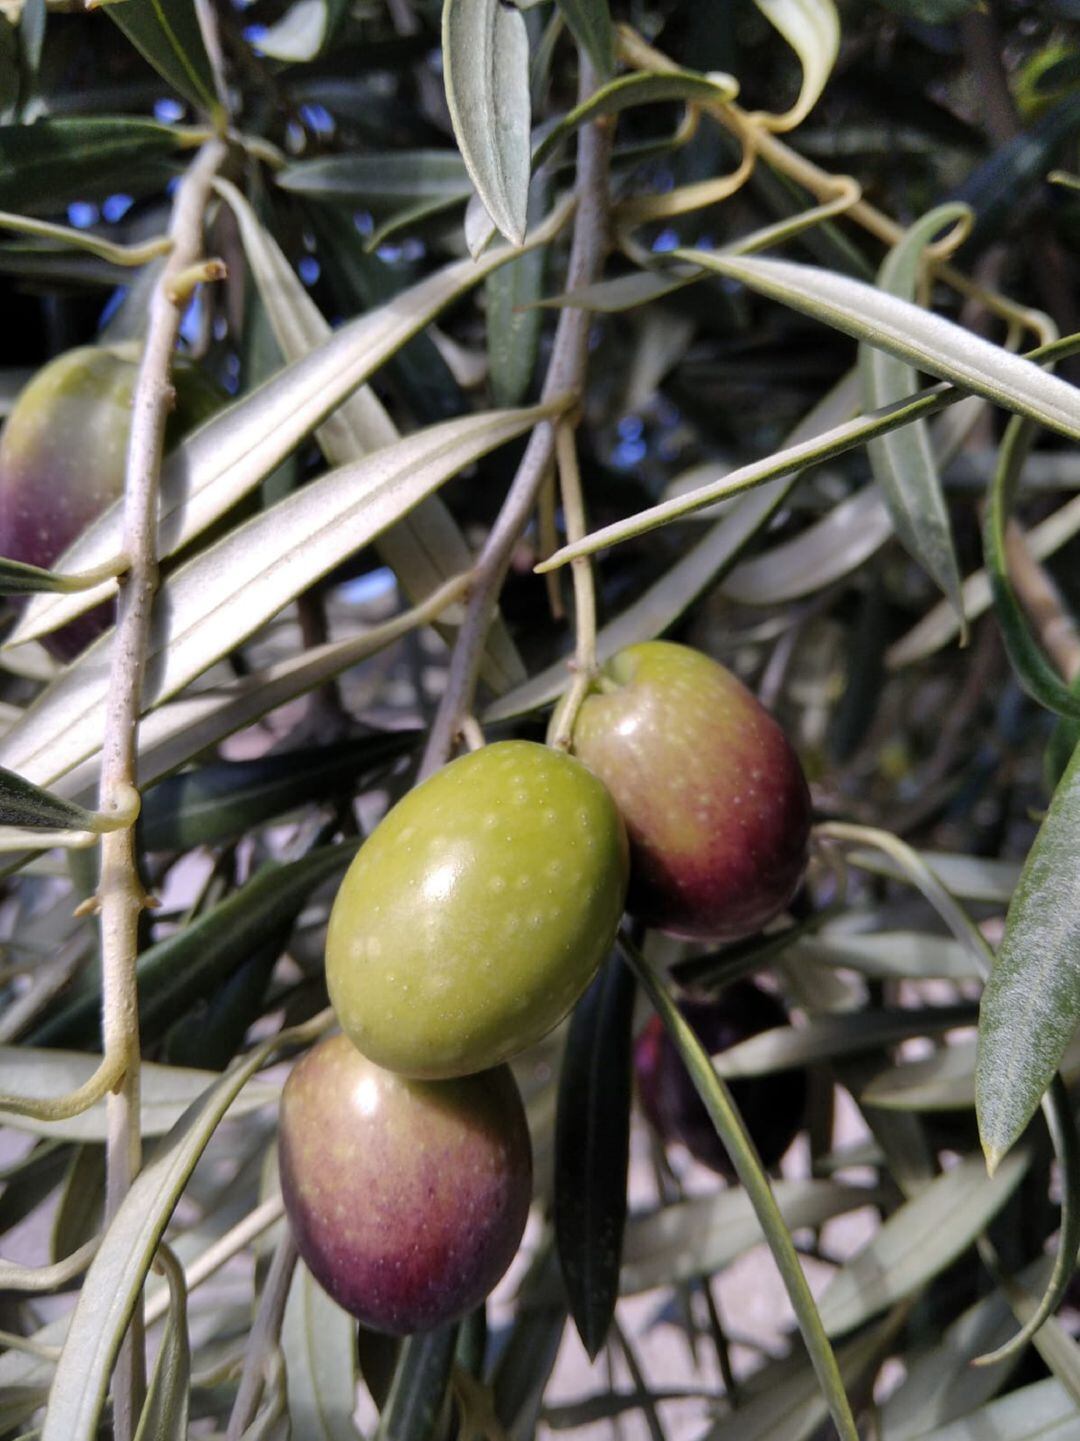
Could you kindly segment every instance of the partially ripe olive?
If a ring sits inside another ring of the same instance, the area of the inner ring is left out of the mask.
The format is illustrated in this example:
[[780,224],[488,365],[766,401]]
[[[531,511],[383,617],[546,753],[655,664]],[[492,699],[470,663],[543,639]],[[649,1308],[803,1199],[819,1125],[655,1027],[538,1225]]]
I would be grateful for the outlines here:
[[505,1272],[518,1249],[533,1192],[531,1150],[523,1104],[508,1067],[446,1082],[415,1082],[377,1067],[339,1034],[319,1043],[295,1065],[286,1083],[280,1107],[279,1166],[285,1210],[300,1254],[320,1285],[347,1311],[371,1328],[400,1335],[427,1330],[464,1315],[483,1300]]
[[612,944],[623,906],[628,864],[623,824],[606,789],[579,761],[535,742],[501,741],[452,762],[397,802],[364,844],[342,882],[330,916],[326,956],[329,993],[343,1030],[360,1050],[381,1066],[415,1077],[443,1078],[491,1068],[536,1042],[566,1014],[589,983]]
[[[67,351],[39,370],[20,393],[0,434],[0,556],[49,569],[87,527],[122,494],[137,360],[134,351],[90,346]],[[216,388],[190,363],[178,357],[172,378],[178,400],[169,418],[166,442],[170,445],[219,407],[221,400]],[[107,602],[82,615],[41,641],[58,659],[70,660],[110,626],[113,606]]]
[[[735,1169],[660,1017],[653,1016],[635,1042],[634,1065],[639,1098],[647,1118],[664,1142],[681,1142],[698,1161],[734,1181]],[[801,1070],[734,1079],[727,1084],[765,1167],[779,1161],[802,1126],[806,1104],[806,1073]],[[789,1024],[786,1011],[778,999],[750,981],[738,981],[727,987],[715,1002],[683,1001],[678,1008],[711,1055],[716,1055],[760,1032]]]
[[605,668],[601,691],[585,698],[573,730],[573,750],[609,788],[626,821],[633,864],[627,910],[646,924],[692,938],[736,939],[756,932],[789,901],[805,869],[811,812],[809,793],[799,761],[782,730],[749,691],[724,667],[696,650],[666,642],[649,642],[624,649]]

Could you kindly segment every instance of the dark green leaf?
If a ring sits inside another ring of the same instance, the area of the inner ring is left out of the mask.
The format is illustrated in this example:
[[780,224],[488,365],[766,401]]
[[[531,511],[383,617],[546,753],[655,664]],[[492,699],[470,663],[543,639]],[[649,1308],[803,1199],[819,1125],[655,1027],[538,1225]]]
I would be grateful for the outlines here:
[[[867,448],[874,475],[882,489],[899,538],[915,559],[920,562],[948,598],[964,626],[961,583],[948,514],[926,419],[917,419],[908,425],[869,441]],[[945,228],[968,213],[962,205],[947,205],[936,208],[913,225],[886,257],[877,276],[878,287],[903,300],[914,301],[924,248]],[[860,366],[867,409],[876,409],[898,402],[917,392],[918,378],[914,368],[898,357],[864,341],[860,348]]]
[[1053,1077],[1080,1018],[1080,870],[1075,862],[1080,845],[1080,750],[1078,746],[1062,778],[1024,866],[1007,917],[1005,932],[981,1005],[976,1083],[977,1110],[981,1139],[991,1168],[998,1163],[1025,1130]]
[[1037,427],[1029,420],[1015,416],[1010,422],[1001,443],[999,462],[990,488],[983,529],[983,549],[995,609],[1010,660],[1023,686],[1040,704],[1075,722],[1080,721],[1080,696],[1062,681],[1033,635],[1010,578],[1006,543],[1008,518],[1025,461],[1037,435]]
[[605,1342],[618,1294],[626,1202],[631,1096],[631,1029],[635,992],[634,977],[619,955],[612,955],[577,1005],[571,1022],[560,1076],[556,1128],[554,1214],[557,1248],[572,1315],[588,1355],[594,1360]]
[[472,181],[497,228],[514,244],[522,244],[526,230],[529,177],[531,166],[529,70],[528,38],[524,18],[515,5],[503,5],[500,0],[443,0],[443,57],[446,94],[456,139]]
[[188,132],[138,117],[41,118],[32,125],[0,126],[0,209],[25,212],[56,209],[71,200],[99,193],[120,183],[129,189],[139,175],[149,174],[160,180],[169,175],[169,159],[180,148],[191,143]]
[[[1080,723],[1061,717],[1056,724],[1048,741],[1043,762],[1044,779],[1048,791],[1052,793],[1061,779],[1072,755],[1080,742]],[[1069,686],[1072,694],[1080,701],[1080,671]]]
[[610,12],[607,0],[557,0],[558,8],[577,42],[589,55],[601,79],[608,79],[614,71],[614,35]]
[[[202,997],[212,993],[252,955],[278,938],[282,943],[311,891],[344,869],[355,853],[354,845],[338,845],[320,849],[289,865],[266,865],[245,886],[182,929],[141,953],[137,965],[140,1005],[140,1025],[144,1036],[156,1035]],[[51,1046],[78,1044],[93,1039],[99,1023],[100,995],[96,988],[40,1027],[34,1043]]]
[[246,832],[301,805],[325,799],[342,800],[351,794],[350,781],[405,754],[414,743],[414,732],[402,730],[327,745],[271,754],[248,761],[217,761],[165,779],[146,793],[140,819],[141,842],[146,850],[188,850],[200,845],[215,845],[238,838]]
[[0,1196],[0,1236],[20,1223],[30,1214],[65,1181],[70,1161],[70,1149],[52,1140],[43,1140],[34,1146],[19,1162],[5,1170],[3,1178],[3,1190]]
[[178,92],[198,107],[211,112],[217,105],[212,74],[192,0],[124,0],[106,7],[108,14],[160,75]]
[[452,1323],[430,1332],[409,1336],[401,1347],[389,1396],[380,1416],[376,1441],[429,1441],[435,1434],[446,1407],[458,1333],[458,1323]]
[[0,825],[31,830],[56,831],[99,832],[102,828],[100,819],[96,813],[88,811],[72,802],[56,797],[13,772],[0,767]]
[[560,1292],[556,1275],[557,1268],[553,1250],[545,1244],[537,1252],[521,1288],[517,1313],[492,1377],[496,1413],[511,1441],[534,1441],[543,1394],[553,1369],[565,1329],[566,1307],[560,1296],[559,1301],[546,1301],[536,1298]]

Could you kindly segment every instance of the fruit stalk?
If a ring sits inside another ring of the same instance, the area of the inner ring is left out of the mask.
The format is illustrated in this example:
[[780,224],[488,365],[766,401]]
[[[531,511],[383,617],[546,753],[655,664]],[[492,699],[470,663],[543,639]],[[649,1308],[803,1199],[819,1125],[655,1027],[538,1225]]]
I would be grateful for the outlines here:
[[[531,514],[554,455],[556,421],[544,421],[534,429],[501,510],[477,560],[466,612],[451,658],[446,685],[428,740],[418,777],[422,780],[439,768],[453,751],[464,715],[471,707],[484,642],[513,549]],[[597,279],[608,249],[608,168],[612,139],[612,127],[602,120],[583,126],[578,138],[577,207],[565,285],[569,293]],[[551,403],[561,397],[578,397],[583,389],[591,313],[571,306],[560,309],[550,362],[542,390],[542,402]],[[589,98],[598,79],[584,51],[579,54],[578,103]]]
[[[109,699],[103,743],[99,807],[104,813],[132,810],[131,824],[103,836],[97,905],[100,913],[104,1054],[121,1056],[124,1063],[123,1083],[108,1097],[106,1155],[106,1224],[116,1213],[140,1165],[138,1001],[135,976],[139,914],[147,902],[138,874],[134,832],[136,737],[152,601],[157,584],[156,519],[158,480],[166,420],[171,399],[170,368],[186,300],[174,290],[176,278],[197,262],[201,252],[202,220],[214,177],[227,153],[224,142],[214,139],[203,147],[179,185],[168,232],[173,245],[150,300],[147,331],[134,391],[125,477],[124,551],[129,567],[120,584],[117,621],[112,644]],[[116,1441],[126,1441],[135,1431],[142,1364],[135,1326],[118,1362],[114,1391]]]

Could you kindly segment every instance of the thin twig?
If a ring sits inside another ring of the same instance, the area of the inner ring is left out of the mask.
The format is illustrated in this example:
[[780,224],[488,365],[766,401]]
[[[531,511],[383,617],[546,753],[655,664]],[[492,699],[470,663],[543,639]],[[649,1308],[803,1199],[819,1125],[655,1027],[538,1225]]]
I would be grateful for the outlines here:
[[[117,620],[112,647],[109,692],[103,743],[98,809],[107,814],[135,808],[136,737],[152,601],[157,584],[156,534],[158,480],[167,412],[174,399],[169,370],[186,301],[175,289],[176,278],[199,260],[203,219],[213,177],[227,155],[224,142],[214,139],[204,146],[178,187],[169,233],[173,247],[151,296],[146,337],[135,384],[125,478],[124,549],[131,567],[120,583]],[[147,901],[138,875],[133,824],[103,836],[98,902],[100,906],[104,1051],[122,1062],[122,1082],[108,1099],[106,1154],[106,1225],[117,1211],[140,1165],[138,1000],[135,979],[139,916]],[[142,1372],[141,1346],[133,1343],[121,1350],[114,1390],[114,1422],[116,1441],[129,1441],[136,1425]]]
[[[591,557],[583,556],[571,562],[575,607],[575,651],[572,682],[554,713],[548,735],[548,744],[560,749],[569,749],[576,714],[594,681],[596,670],[596,614],[595,591]],[[556,455],[568,543],[583,538],[587,532],[583,490],[578,461],[573,420],[566,418],[558,423],[556,435]]]
[[[451,656],[446,687],[433,723],[420,770],[421,779],[438,769],[447,759],[457,741],[463,716],[471,710],[482,650],[498,596],[515,546],[533,510],[554,453],[555,423],[544,421],[533,431],[505,502],[476,563],[465,617]],[[568,293],[592,283],[599,275],[608,247],[608,166],[612,135],[610,125],[600,120],[582,128],[578,141],[577,208],[565,287]],[[579,397],[584,383],[591,314],[575,307],[561,309],[541,400],[549,404],[563,396]],[[595,88],[596,78],[590,61],[582,54],[579,78],[579,102],[585,100]]]

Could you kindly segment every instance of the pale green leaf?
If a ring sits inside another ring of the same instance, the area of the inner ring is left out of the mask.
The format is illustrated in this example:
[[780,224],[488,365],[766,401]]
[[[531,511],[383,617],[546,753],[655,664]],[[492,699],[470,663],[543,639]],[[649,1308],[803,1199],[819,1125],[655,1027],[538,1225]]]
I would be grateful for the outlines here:
[[979,395],[1008,410],[1022,414],[1071,439],[1080,439],[1080,390],[1044,370],[1033,361],[1009,352],[952,322],[847,276],[795,262],[689,250],[671,252],[675,257],[738,280],[751,289],[852,336],[886,350],[926,372]]
[[1023,1178],[1032,1157],[1021,1150],[1003,1162],[994,1178],[988,1181],[981,1157],[963,1159],[892,1214],[864,1247],[837,1272],[819,1301],[822,1323],[830,1335],[844,1334],[894,1303],[913,1294],[964,1252],[1003,1206]]
[[804,70],[800,93],[795,105],[786,115],[773,122],[773,128],[792,129],[801,122],[813,107],[823,90],[835,63],[840,41],[840,22],[833,0],[755,0],[759,10],[765,15],[797,54]]
[[446,94],[455,136],[474,186],[497,227],[513,244],[522,244],[526,230],[529,178],[531,166],[529,64],[528,38],[524,17],[515,6],[502,4],[500,0],[443,0],[443,57]]
[[1080,750],[1078,746],[1056,790],[1049,809],[1025,863],[1007,917],[1005,933],[982,999],[977,1072],[977,1108],[981,1140],[991,1165],[1014,1145],[1038,1107],[1080,1019],[1080,875],[1075,860],[1080,840]]
[[[945,1426],[923,1434],[918,1441],[1074,1441],[1080,1421],[1080,1408],[1057,1379],[1048,1378],[1012,1392]],[[886,1432],[885,1441],[892,1441]]]
[[158,1266],[165,1269],[169,1290],[169,1307],[163,1335],[134,1441],[187,1441],[189,1406],[191,1360],[187,1321],[187,1298],[183,1269],[166,1246],[158,1250]]
[[330,40],[337,25],[347,12],[350,0],[294,0],[286,12],[260,36],[256,46],[260,52],[275,59],[291,63],[311,61],[317,57]]
[[281,1340],[286,1365],[288,1405],[293,1435],[306,1441],[360,1441],[351,1417],[356,1405],[356,1322],[325,1293],[301,1259],[296,1265],[285,1310]]
[[[0,1094],[28,1098],[56,1098],[84,1084],[99,1066],[100,1056],[59,1050],[8,1046],[0,1047]],[[146,1062],[141,1069],[141,1130],[144,1137],[160,1136],[169,1130],[190,1105],[218,1079],[213,1073]],[[104,1099],[78,1115],[60,1120],[40,1121],[32,1117],[0,1111],[0,1124],[53,1139],[78,1142],[103,1142],[106,1138],[106,1104]],[[277,1100],[280,1091],[266,1083],[249,1086],[229,1114],[240,1116]]]
[[[942,486],[925,419],[921,419],[868,443],[868,454],[874,474],[885,495],[899,538],[940,587],[963,620],[959,571]],[[910,227],[887,255],[876,278],[880,289],[902,300],[914,302],[924,249],[945,226],[969,214],[967,207],[951,203],[937,208]],[[906,361],[865,341],[860,347],[860,367],[867,408],[876,409],[902,400],[918,389],[917,373]]]

